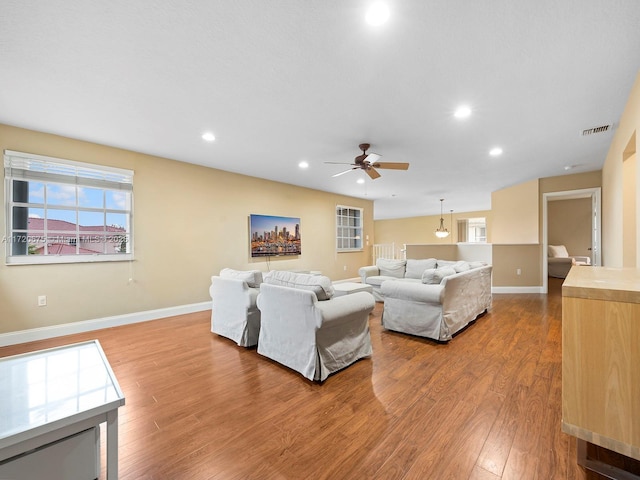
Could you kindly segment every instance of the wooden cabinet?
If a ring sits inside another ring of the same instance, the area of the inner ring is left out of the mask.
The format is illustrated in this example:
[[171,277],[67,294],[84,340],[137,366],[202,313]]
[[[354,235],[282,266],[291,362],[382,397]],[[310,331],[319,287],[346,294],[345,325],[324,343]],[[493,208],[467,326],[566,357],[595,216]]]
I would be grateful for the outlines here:
[[602,267],[573,267],[563,284],[562,291],[563,322],[562,329],[562,430],[582,440],[640,461],[640,270]]

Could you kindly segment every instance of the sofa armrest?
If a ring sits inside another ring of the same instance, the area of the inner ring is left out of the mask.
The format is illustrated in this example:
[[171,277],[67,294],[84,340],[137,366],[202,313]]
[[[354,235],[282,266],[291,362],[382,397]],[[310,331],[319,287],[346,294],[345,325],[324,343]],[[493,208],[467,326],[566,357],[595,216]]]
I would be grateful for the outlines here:
[[333,298],[327,301],[318,301],[315,305],[322,315],[322,327],[329,327],[333,324],[340,324],[355,318],[360,318],[364,315],[368,315],[375,307],[375,301],[373,295],[367,292],[359,292],[351,294]]
[[435,285],[412,282],[390,281],[384,281],[381,286],[381,292],[386,299],[386,297],[423,303],[442,304],[444,299],[444,293],[445,289],[443,285]]
[[366,283],[366,278],[368,277],[375,276],[379,276],[380,274],[379,268],[376,266],[364,266],[366,267],[361,267],[358,271],[358,272],[360,276],[362,284]]

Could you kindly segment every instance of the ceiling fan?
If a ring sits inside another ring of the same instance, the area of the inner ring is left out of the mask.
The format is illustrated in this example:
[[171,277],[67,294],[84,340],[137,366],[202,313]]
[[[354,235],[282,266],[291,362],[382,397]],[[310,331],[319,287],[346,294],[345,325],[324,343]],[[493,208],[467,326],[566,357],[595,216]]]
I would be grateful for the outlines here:
[[[391,162],[377,162],[381,155],[374,153],[367,154],[366,152],[369,148],[371,144],[364,143],[359,145],[359,148],[364,152],[360,155],[355,157],[353,164],[347,164],[353,166],[351,168],[331,176],[336,177],[357,169],[362,169],[371,179],[375,179],[381,176],[377,171],[376,168],[386,169],[407,170],[409,167],[409,163]],[[341,162],[324,162],[328,164],[346,164]]]

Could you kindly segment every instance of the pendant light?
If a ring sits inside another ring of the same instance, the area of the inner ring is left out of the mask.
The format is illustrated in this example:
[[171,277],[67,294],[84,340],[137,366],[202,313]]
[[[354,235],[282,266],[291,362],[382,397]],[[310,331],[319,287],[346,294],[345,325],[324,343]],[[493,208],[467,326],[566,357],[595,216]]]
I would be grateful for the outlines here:
[[439,238],[445,238],[449,236],[450,232],[444,227],[443,210],[443,203],[444,199],[440,199],[441,205],[441,214],[439,227],[434,231],[435,235]]

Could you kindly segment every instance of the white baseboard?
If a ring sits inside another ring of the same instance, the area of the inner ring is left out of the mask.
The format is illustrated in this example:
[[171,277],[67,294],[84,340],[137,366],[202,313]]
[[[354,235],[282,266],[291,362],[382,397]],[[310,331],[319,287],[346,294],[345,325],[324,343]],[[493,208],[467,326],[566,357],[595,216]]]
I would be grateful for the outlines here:
[[540,294],[544,293],[542,286],[529,286],[519,287],[515,286],[511,287],[497,287],[493,286],[492,289],[492,293],[501,294],[522,294],[531,293]]
[[211,301],[193,304],[177,306],[139,312],[70,323],[56,325],[0,334],[0,347],[62,336],[130,324],[154,320],[179,315],[197,312],[211,309]]

